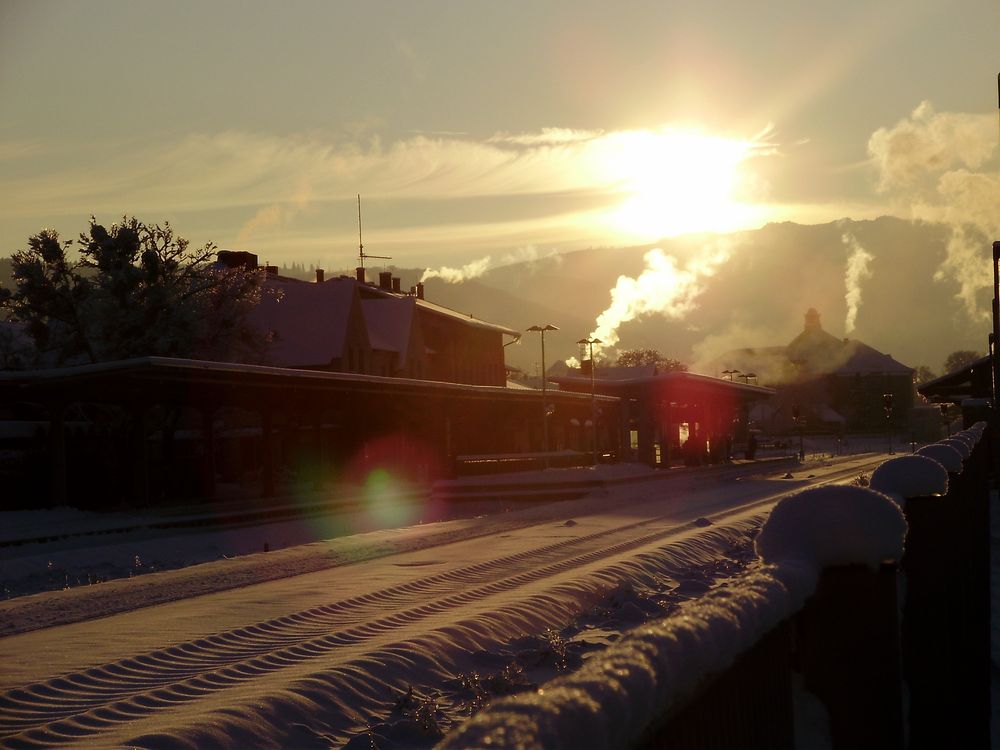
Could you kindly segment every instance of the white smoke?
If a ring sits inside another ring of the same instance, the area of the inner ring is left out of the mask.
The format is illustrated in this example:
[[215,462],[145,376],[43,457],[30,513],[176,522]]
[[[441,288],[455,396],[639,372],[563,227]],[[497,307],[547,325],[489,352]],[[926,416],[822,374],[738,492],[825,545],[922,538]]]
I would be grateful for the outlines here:
[[458,283],[481,276],[488,271],[500,267],[517,263],[533,263],[539,260],[551,257],[556,254],[557,250],[539,251],[534,245],[529,245],[505,254],[494,261],[494,256],[488,255],[459,267],[442,266],[436,269],[426,269],[420,278],[421,282],[434,278],[440,278],[447,283]]
[[936,113],[926,100],[916,108],[911,115],[890,128],[881,128],[872,135],[868,144],[869,153],[879,173],[879,189],[918,219],[947,224],[951,230],[945,258],[934,279],[954,282],[959,287],[956,295],[972,319],[988,319],[989,313],[979,302],[980,290],[991,287],[990,241],[1000,236],[1000,164],[994,116],[960,113]]
[[841,240],[847,248],[849,253],[845,273],[845,278],[847,313],[845,321],[845,333],[849,333],[854,330],[858,312],[862,299],[861,283],[866,279],[871,278],[872,274],[870,263],[874,260],[874,256],[866,250],[854,236],[849,233],[844,233]]
[[618,329],[623,323],[656,313],[673,318],[682,318],[695,308],[697,298],[704,289],[704,280],[714,275],[721,264],[731,256],[730,244],[720,238],[704,248],[699,256],[680,266],[675,257],[666,255],[662,249],[654,248],[644,255],[646,267],[637,279],[621,275],[611,293],[611,305],[597,317],[596,326],[590,337],[600,339],[602,349],[616,346],[619,340]]
[[772,327],[752,324],[738,319],[724,330],[710,334],[692,347],[692,360],[689,367],[692,372],[718,377],[724,369],[737,369],[755,375],[759,384],[766,385],[787,382],[793,378],[795,374],[783,352],[783,347],[778,351],[773,347],[774,331]]
[[433,278],[440,278],[448,283],[458,283],[480,276],[492,267],[492,256],[488,255],[459,267],[443,266],[437,269],[426,269],[419,280],[423,282]]

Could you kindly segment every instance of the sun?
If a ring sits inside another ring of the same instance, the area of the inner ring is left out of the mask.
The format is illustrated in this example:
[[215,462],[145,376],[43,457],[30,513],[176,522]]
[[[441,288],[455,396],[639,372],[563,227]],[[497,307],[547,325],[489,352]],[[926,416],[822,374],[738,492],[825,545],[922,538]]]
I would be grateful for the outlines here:
[[628,131],[615,134],[607,140],[599,165],[604,177],[623,194],[623,199],[607,216],[608,223],[616,230],[630,235],[632,239],[650,240],[692,232],[707,231],[726,232],[748,227],[759,222],[760,209],[754,205],[739,202],[736,196],[746,179],[744,170],[747,160],[760,151],[760,144],[753,140],[738,140],[709,135],[695,131],[663,128],[658,130]]

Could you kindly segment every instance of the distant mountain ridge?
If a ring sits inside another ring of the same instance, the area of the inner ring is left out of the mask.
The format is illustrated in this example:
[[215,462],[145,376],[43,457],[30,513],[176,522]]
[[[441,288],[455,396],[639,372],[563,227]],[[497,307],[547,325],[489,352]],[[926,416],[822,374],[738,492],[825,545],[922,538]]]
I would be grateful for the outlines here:
[[[706,363],[726,350],[749,346],[785,345],[802,331],[805,311],[813,307],[821,313],[823,328],[835,336],[856,338],[912,367],[926,365],[938,373],[947,354],[958,349],[985,351],[989,325],[972,322],[956,298],[957,284],[933,278],[946,256],[948,229],[942,226],[885,217],[806,226],[788,222],[723,236],[732,241],[732,256],[705,283],[694,310],[682,321],[655,315],[620,326],[621,348],[652,347],[669,356],[696,365]],[[590,334],[597,316],[607,307],[618,275],[636,276],[644,270],[643,255],[655,246],[683,261],[693,256],[713,235],[680,237],[644,246],[579,250],[531,262],[498,267],[471,281],[456,284],[428,283],[428,295],[439,303],[522,330],[533,324],[551,323],[562,330],[546,334],[546,364],[579,353],[574,342]],[[852,237],[873,256],[869,264],[871,276],[860,281],[861,295],[854,331],[844,331],[847,312],[845,273],[849,250],[843,236]],[[533,372],[540,361],[540,347],[534,334],[528,334],[519,346],[508,347],[507,361]],[[979,308],[988,312],[990,293],[984,289]],[[989,246],[983,245],[983,267],[989,269]]]

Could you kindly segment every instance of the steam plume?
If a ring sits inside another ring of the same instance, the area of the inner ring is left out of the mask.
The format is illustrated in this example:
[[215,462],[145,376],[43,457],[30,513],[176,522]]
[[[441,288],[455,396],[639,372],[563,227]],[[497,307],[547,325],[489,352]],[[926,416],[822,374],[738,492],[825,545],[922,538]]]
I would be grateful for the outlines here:
[[841,240],[848,249],[849,255],[846,266],[845,277],[847,312],[845,323],[845,333],[850,333],[854,329],[858,311],[862,299],[861,282],[873,276],[869,265],[874,258],[851,233],[844,233]]
[[488,255],[459,267],[443,266],[437,269],[426,269],[420,278],[421,282],[434,278],[439,278],[448,283],[459,283],[482,275],[491,269],[516,263],[532,263],[538,260],[549,257],[555,254],[554,250],[542,253],[535,246],[529,245],[506,254],[494,261],[493,256]]
[[997,158],[996,137],[990,115],[938,113],[925,100],[909,116],[892,127],[879,129],[870,138],[867,149],[879,173],[879,189],[912,211],[913,218],[948,224],[951,230],[944,261],[935,274],[935,280],[950,281],[959,286],[956,295],[971,318],[975,320],[989,319],[989,311],[982,306],[979,291],[991,287],[992,277],[989,256],[990,240],[1000,236],[1000,165]]
[[623,323],[652,314],[657,313],[673,318],[682,318],[696,307],[696,299],[703,290],[703,280],[714,275],[721,264],[731,256],[728,242],[717,240],[703,249],[702,254],[680,267],[675,257],[666,255],[662,249],[654,248],[644,255],[646,267],[637,279],[621,275],[611,293],[611,305],[596,319],[596,326],[590,337],[602,340],[601,348],[613,347],[619,342],[618,329]]

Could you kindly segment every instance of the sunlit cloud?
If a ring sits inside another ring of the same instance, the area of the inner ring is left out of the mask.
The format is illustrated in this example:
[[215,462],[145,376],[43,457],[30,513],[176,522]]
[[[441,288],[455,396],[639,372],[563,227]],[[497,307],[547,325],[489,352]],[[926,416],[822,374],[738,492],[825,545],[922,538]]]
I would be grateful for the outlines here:
[[937,279],[955,283],[958,287],[957,296],[972,319],[986,320],[990,312],[982,306],[979,292],[992,284],[992,272],[988,261],[990,240],[1000,235],[1000,163],[997,146],[996,120],[994,116],[962,113],[937,113],[929,102],[922,102],[910,115],[891,127],[880,128],[869,139],[868,150],[879,177],[879,190],[905,212],[917,219],[948,224],[951,228],[945,260],[936,274]]
[[504,144],[522,146],[540,146],[573,143],[579,143],[596,139],[603,135],[603,131],[592,131],[562,128],[543,128],[540,132],[515,134],[499,133],[488,139],[486,143]]
[[[368,200],[432,201],[538,195],[540,207],[548,196],[578,196],[579,210],[566,211],[566,202],[546,216],[511,219],[501,236],[525,235],[511,247],[542,243],[561,234],[564,239],[618,244],[702,229],[736,229],[761,219],[752,210],[741,214],[733,191],[748,157],[768,154],[768,145],[752,139],[735,140],[671,128],[607,132],[546,128],[535,133],[501,134],[478,140],[456,134],[418,134],[388,143],[373,135],[365,138],[312,134],[279,137],[236,131],[191,135],[175,142],[153,144],[111,154],[94,151],[93,162],[39,172],[20,179],[0,209],[0,218],[132,213],[142,216],[162,216],[185,212],[246,212],[229,236],[211,238],[224,245],[249,244],[259,247],[300,233],[302,221],[330,204],[351,201],[360,192]],[[346,239],[311,223],[306,244],[339,243]],[[453,245],[462,239],[466,217],[455,215]],[[538,224],[554,229],[545,240],[527,234]],[[412,220],[406,232],[424,227],[420,220]]]

